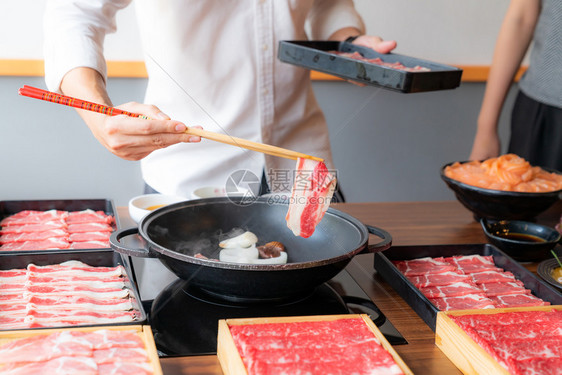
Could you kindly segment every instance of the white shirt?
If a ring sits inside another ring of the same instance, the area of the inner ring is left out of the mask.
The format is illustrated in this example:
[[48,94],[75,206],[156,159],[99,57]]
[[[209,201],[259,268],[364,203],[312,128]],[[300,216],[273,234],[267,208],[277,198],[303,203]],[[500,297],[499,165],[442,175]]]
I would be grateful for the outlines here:
[[[306,30],[310,31],[310,39],[324,40],[343,27],[365,28],[351,0],[136,0],[136,10],[149,78],[144,102],[156,105],[173,119],[182,121],[188,126],[201,125],[204,129],[290,149],[324,158],[329,168],[333,168],[326,122],[313,94],[308,71],[279,61],[277,55],[279,40],[308,40]],[[295,168],[295,161],[270,156],[207,140],[197,144],[179,144],[153,152],[141,161],[143,179],[160,193],[188,196],[195,188],[206,185],[224,185],[229,175],[238,170],[249,170],[260,178],[264,167],[278,176]],[[129,4],[131,0],[50,0],[47,4],[44,21],[46,82],[49,90],[58,91],[63,76],[71,69],[82,66],[91,67],[106,77],[106,67],[103,55],[103,41],[106,33],[115,31],[115,12]],[[270,181],[271,187],[276,190],[275,181]]]

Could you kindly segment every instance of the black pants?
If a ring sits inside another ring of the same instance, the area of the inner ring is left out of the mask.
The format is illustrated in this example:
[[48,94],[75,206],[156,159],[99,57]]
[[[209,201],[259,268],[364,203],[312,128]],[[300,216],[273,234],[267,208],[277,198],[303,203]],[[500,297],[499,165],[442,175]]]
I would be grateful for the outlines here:
[[511,133],[508,151],[526,159],[531,165],[549,168],[562,171],[562,108],[551,106],[538,102],[519,91],[518,95],[514,104],[511,121]]

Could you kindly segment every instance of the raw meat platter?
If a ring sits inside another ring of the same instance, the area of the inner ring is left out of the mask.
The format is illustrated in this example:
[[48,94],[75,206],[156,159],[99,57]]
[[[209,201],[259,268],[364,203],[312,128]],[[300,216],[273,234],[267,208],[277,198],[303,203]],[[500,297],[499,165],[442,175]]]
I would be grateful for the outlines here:
[[480,374],[484,375],[507,374],[559,374],[562,367],[562,305],[482,310],[463,310],[442,312],[438,312],[435,339],[436,346],[465,374]]
[[109,237],[113,231],[120,228],[113,201],[105,199],[85,199],[83,200],[39,200],[17,201],[0,201],[0,256],[34,251],[55,252],[71,250],[85,249],[98,251],[102,249],[110,250]]
[[217,355],[224,374],[280,374],[311,373],[315,374],[328,373],[360,373],[413,374],[367,314],[347,314],[345,315],[334,315],[225,319],[219,321]]
[[129,258],[112,251],[77,250],[54,253],[39,252],[0,257],[0,331],[41,328],[111,325],[134,325],[143,324],[148,320],[141,302]]
[[66,374],[126,374],[149,375],[163,375],[150,326],[133,325],[120,327],[116,326],[86,327],[63,329],[48,329],[0,332],[0,373],[21,374],[48,374],[59,373],[56,369],[64,368]]
[[322,41],[281,41],[279,45],[278,57],[281,61],[309,69],[327,73],[345,79],[404,93],[411,93],[451,89],[458,87],[461,81],[462,70],[458,68],[412,57],[393,53],[385,54],[380,54],[369,48],[344,42]]
[[[437,312],[444,310],[485,309],[534,305],[562,305],[562,294],[539,278],[495,246],[487,244],[470,245],[399,246],[393,247],[383,253],[375,253],[374,267],[377,271],[430,327],[435,332]],[[407,271],[403,268],[408,264],[418,267],[426,260],[434,267],[442,267],[436,274],[424,274],[413,269]],[[463,259],[465,270],[460,267],[450,267],[454,259]],[[476,261],[483,264],[475,264]],[[443,282],[444,277],[448,278]]]

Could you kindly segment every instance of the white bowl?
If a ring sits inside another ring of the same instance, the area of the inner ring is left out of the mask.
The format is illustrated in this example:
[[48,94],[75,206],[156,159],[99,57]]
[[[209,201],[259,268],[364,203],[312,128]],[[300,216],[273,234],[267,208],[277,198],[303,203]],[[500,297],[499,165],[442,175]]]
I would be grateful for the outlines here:
[[192,199],[201,199],[219,197],[235,197],[239,196],[242,197],[248,193],[248,189],[241,187],[237,187],[237,192],[226,191],[226,188],[223,186],[203,186],[192,191],[191,196]]
[[183,197],[169,195],[157,194],[146,194],[144,195],[136,196],[129,201],[128,206],[130,217],[138,224],[144,216],[156,209],[170,204],[179,202],[187,200],[187,198]]

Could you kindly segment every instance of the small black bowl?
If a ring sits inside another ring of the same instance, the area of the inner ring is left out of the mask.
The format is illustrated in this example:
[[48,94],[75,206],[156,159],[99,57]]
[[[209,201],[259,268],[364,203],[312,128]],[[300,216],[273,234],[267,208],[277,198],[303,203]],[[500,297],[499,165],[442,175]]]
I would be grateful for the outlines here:
[[[459,202],[472,212],[476,220],[483,218],[502,220],[530,220],[546,210],[562,198],[562,190],[540,193],[515,192],[487,189],[469,185],[447,177],[444,173],[446,167],[454,163],[449,163],[441,168],[441,178],[454,193]],[[550,172],[561,173],[556,171],[542,168]]]
[[538,275],[542,277],[546,281],[550,284],[562,290],[562,283],[557,280],[553,277],[552,273],[555,269],[560,267],[556,259],[553,258],[542,261],[538,266],[537,271]]
[[526,262],[531,262],[543,260],[550,256],[550,251],[560,242],[561,234],[553,228],[546,226],[530,222],[513,220],[514,221],[503,220],[497,221],[485,219],[481,219],[481,225],[489,242],[502,250],[517,261]]

